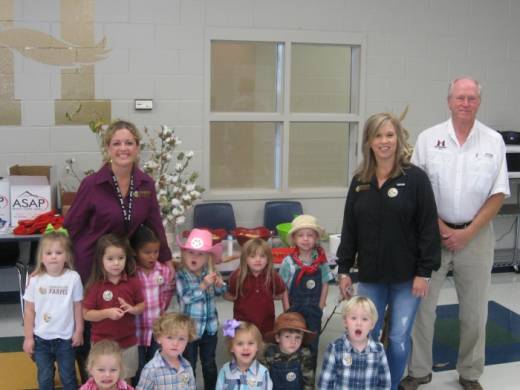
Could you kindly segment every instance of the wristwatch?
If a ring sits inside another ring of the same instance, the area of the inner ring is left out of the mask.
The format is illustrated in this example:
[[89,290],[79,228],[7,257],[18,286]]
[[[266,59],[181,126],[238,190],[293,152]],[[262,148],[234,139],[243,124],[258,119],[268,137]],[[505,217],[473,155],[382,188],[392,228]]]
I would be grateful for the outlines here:
[[421,277],[429,284],[431,281],[431,277]]

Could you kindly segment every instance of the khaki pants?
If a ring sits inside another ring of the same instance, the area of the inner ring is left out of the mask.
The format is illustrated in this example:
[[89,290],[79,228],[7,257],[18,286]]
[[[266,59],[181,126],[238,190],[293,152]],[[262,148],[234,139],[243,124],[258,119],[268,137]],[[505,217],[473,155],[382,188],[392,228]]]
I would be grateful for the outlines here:
[[469,380],[477,380],[483,373],[485,361],[485,345],[488,299],[495,238],[490,222],[473,239],[464,249],[458,252],[451,252],[443,248],[442,253],[441,267],[438,271],[432,273],[431,282],[427,297],[423,298],[418,310],[412,335],[412,343],[408,374],[413,377],[422,377],[431,373],[433,364],[432,349],[437,302],[441,288],[449,271],[453,269],[453,278],[459,302],[460,341],[457,364],[457,370],[460,376]]

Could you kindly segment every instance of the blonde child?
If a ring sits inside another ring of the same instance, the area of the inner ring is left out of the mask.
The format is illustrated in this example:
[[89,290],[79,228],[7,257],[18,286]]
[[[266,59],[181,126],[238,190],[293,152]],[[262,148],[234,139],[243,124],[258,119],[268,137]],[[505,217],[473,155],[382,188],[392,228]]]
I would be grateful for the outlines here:
[[233,320],[225,321],[224,328],[224,336],[228,336],[228,349],[233,356],[233,360],[225,364],[219,371],[216,390],[239,390],[245,388],[252,390],[271,390],[273,387],[267,368],[259,363],[258,359],[262,352],[263,346],[262,336],[256,325],[246,322]]
[[181,250],[182,266],[176,274],[176,284],[177,296],[180,307],[180,311],[192,318],[196,326],[196,339],[188,344],[183,355],[190,363],[195,373],[196,367],[197,355],[200,354],[205,390],[214,390],[217,376],[217,370],[215,354],[217,343],[218,317],[215,301],[215,297],[226,293],[226,286],[222,279],[214,269],[214,263],[220,261],[222,250],[221,244],[212,245],[212,234],[207,230],[193,229],[183,245],[177,236],[178,244]]
[[77,381],[75,369],[75,353],[73,348],[83,344],[83,331],[84,323],[82,315],[82,308],[83,290],[79,274],[72,270],[73,255],[71,242],[65,229],[55,230],[50,224],[39,243],[37,254],[37,261],[36,268],[29,280],[28,286],[24,295],[25,304],[24,315],[24,335],[23,350],[33,358],[37,366],[37,376],[40,389],[54,389],[54,363],[57,362],[60,378],[64,389],[77,389]]
[[126,239],[109,234],[101,237],[96,244],[95,255],[91,275],[87,284],[83,312],[84,319],[92,322],[91,337],[91,342],[95,343],[103,339],[109,339],[117,342],[122,349],[123,362],[126,369],[124,378],[129,382],[136,372],[138,367],[138,353],[136,332],[135,317],[144,311],[144,300],[142,292],[142,286],[139,279],[135,277],[135,262],[131,254],[131,249]]
[[374,304],[368,297],[356,296],[342,304],[342,314],[346,333],[341,337],[330,343],[325,353],[318,385],[318,389],[328,390],[337,389],[362,389],[366,390],[377,389],[382,390],[391,388],[391,376],[384,348],[382,344],[373,340],[369,335],[377,321],[378,315]]
[[182,355],[187,343],[195,338],[195,326],[192,320],[186,315],[177,313],[169,313],[161,316],[154,324],[154,336],[159,344],[160,348],[151,361],[147,363],[142,372],[137,390],[173,389],[195,390],[196,386],[195,379],[191,365]]
[[288,299],[283,298],[283,306],[285,311],[296,311],[304,316],[308,329],[318,334],[309,346],[314,358],[314,369],[316,366],[321,320],[327,297],[328,289],[328,282],[333,279],[324,250],[319,244],[319,239],[325,231],[318,224],[316,218],[310,215],[301,215],[292,220],[292,227],[288,234],[288,239],[294,246],[294,252],[283,260],[280,270],[280,275],[284,281],[288,290]]
[[79,390],[133,390],[133,388],[122,379],[124,371],[122,353],[118,344],[114,341],[105,339],[93,344],[90,351],[87,362],[87,368],[91,377],[86,382]]
[[134,384],[138,384],[140,373],[145,364],[154,356],[158,348],[158,345],[152,334],[153,323],[165,312],[169,305],[174,291],[174,270],[166,265],[158,261],[159,253],[161,243],[156,234],[148,227],[140,224],[130,241],[136,257],[137,269],[136,274],[140,281],[143,287],[143,293],[145,301],[145,308],[142,314],[136,316],[136,325],[138,345],[138,351],[139,359],[138,370],[134,379]]
[[241,251],[240,266],[231,275],[229,279],[229,291],[225,294],[226,299],[234,301],[233,310],[233,317],[238,320],[251,322],[257,326],[263,336],[273,329],[275,314],[274,299],[280,299],[286,291],[285,284],[273,267],[271,248],[264,240],[257,238],[246,242]]
[[308,330],[306,326],[305,320],[301,314],[294,312],[286,312],[278,316],[275,323],[273,331],[267,334],[267,340],[272,343],[267,346],[261,361],[268,369],[272,380],[274,390],[314,390],[315,374],[311,352],[307,346],[309,342],[313,340],[316,334]]

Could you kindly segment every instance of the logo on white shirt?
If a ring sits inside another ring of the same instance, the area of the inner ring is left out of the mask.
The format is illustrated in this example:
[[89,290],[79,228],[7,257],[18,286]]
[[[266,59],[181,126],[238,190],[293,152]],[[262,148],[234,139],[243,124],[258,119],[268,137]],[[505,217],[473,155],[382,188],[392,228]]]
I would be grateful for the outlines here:
[[444,149],[446,148],[445,141],[446,140],[437,140],[437,145],[436,143],[435,148],[440,149]]

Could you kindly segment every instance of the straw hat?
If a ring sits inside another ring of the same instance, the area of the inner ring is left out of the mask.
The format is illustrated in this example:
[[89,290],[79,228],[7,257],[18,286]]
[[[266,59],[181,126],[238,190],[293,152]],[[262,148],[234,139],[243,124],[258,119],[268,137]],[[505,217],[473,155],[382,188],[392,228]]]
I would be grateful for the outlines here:
[[209,230],[193,228],[190,233],[184,244],[182,244],[178,234],[176,238],[177,243],[180,249],[187,250],[192,250],[194,251],[212,254],[214,257],[214,263],[217,264],[221,262],[222,248],[222,244],[220,243],[212,246],[212,234]]
[[275,337],[280,331],[285,330],[293,330],[302,331],[304,334],[303,343],[307,344],[313,340],[316,336],[316,332],[309,331],[306,325],[304,317],[300,313],[294,312],[286,312],[281,314],[276,318],[273,330],[266,333],[265,337],[266,341],[275,342]]
[[288,239],[289,243],[292,243],[292,237],[295,232],[301,229],[307,228],[314,230],[317,234],[320,239],[324,234],[324,229],[317,224],[317,220],[314,216],[308,215],[300,215],[295,218],[292,222],[292,226],[288,233]]

